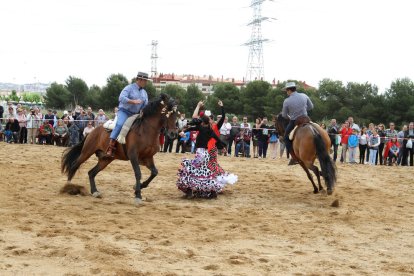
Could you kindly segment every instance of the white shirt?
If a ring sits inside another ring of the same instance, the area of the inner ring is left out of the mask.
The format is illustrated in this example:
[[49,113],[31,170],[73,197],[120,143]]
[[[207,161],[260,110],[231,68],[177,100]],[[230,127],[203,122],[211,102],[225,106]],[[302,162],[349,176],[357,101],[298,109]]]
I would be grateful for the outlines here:
[[229,135],[230,133],[231,128],[232,128],[231,124],[227,122],[228,123],[223,123],[222,127],[220,129],[220,135]]

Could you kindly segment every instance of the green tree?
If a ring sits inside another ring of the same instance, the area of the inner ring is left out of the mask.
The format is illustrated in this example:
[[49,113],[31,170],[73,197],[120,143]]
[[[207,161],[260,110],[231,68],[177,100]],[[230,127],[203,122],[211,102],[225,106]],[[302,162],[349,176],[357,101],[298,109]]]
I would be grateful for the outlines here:
[[16,90],[12,90],[12,92],[10,96],[9,94],[8,100],[18,102],[20,101],[20,97],[16,95],[18,94],[17,93]]
[[213,89],[214,93],[207,98],[206,104],[206,108],[210,110],[215,114],[219,114],[221,112],[220,108],[217,103],[220,99],[223,102],[224,108],[227,114],[232,114],[237,115],[242,114],[243,108],[243,104],[241,100],[241,92],[234,84],[230,83],[217,83]]
[[204,95],[198,87],[197,85],[193,84],[191,84],[184,93],[183,112],[187,113],[191,113],[190,116],[191,116],[193,111],[197,105],[198,102],[202,100],[206,100]]
[[41,100],[41,96],[37,93],[24,93],[22,96],[22,100],[26,102],[40,102]]
[[186,112],[184,105],[185,101],[184,99],[186,91],[185,89],[178,85],[170,84],[167,85],[161,89],[161,93],[163,93],[167,94],[171,97],[174,98],[178,106],[178,110],[181,112]]
[[98,109],[101,108],[101,93],[102,91],[100,87],[96,85],[92,85],[86,95],[85,100],[84,102],[85,106],[90,106],[94,109]]
[[52,83],[50,87],[46,89],[46,94],[44,97],[44,101],[46,106],[50,108],[60,109],[64,109],[69,104],[71,96],[72,96],[70,92],[66,89],[66,87],[60,84],[54,83]]
[[267,105],[266,101],[269,91],[271,91],[271,87],[270,83],[263,81],[254,81],[247,84],[246,88],[242,90],[242,98],[244,115],[247,115],[251,117],[250,119],[254,119],[258,117],[262,117],[266,115],[270,116],[272,114],[266,114],[265,108]]
[[413,81],[408,78],[404,78],[402,79],[398,79],[391,83],[391,87],[386,91],[385,96],[388,105],[384,108],[388,115],[388,122],[392,121],[399,125],[413,120],[414,116],[414,85]]
[[111,74],[107,79],[107,85],[102,88],[100,99],[101,108],[106,109],[111,109],[118,105],[119,103],[119,96],[124,87],[128,85],[128,80],[124,75],[120,74]]
[[85,81],[82,80],[82,79],[71,76],[69,76],[69,77],[66,81],[66,86],[65,84],[66,89],[70,92],[71,96],[71,100],[74,105],[83,104],[87,93],[89,89]]
[[155,87],[151,81],[147,81],[146,88],[145,86],[145,91],[146,91],[148,95],[148,99],[150,100],[155,99],[158,95],[158,94]]

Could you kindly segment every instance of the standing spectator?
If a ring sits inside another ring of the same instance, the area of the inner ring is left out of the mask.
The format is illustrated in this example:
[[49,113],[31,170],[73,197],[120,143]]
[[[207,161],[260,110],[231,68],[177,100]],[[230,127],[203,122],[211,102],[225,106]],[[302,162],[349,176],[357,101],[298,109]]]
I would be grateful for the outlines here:
[[6,143],[18,143],[18,133],[19,135],[20,128],[18,120],[13,117],[10,117],[7,122],[5,128]]
[[87,127],[89,122],[91,121],[89,117],[85,111],[82,111],[80,116],[78,116],[77,121],[78,121],[79,133],[79,141],[81,141],[83,140],[85,136],[84,135],[84,131],[86,127]]
[[380,144],[380,138],[376,130],[374,129],[372,134],[369,138],[368,145],[370,149],[370,152],[369,165],[373,165],[377,164],[375,162],[377,155],[378,148]]
[[61,118],[60,120],[59,118],[58,123],[54,131],[54,141],[55,141],[57,146],[66,146],[68,141],[69,133],[68,127],[66,125]]
[[257,134],[258,140],[258,154],[259,158],[266,158],[267,151],[268,145],[268,141],[270,136],[269,129],[270,128],[267,124],[268,122],[267,117],[264,117],[262,121]]
[[[366,130],[367,141],[372,134],[372,131],[375,127],[373,123],[370,123],[367,132]],[[369,148],[367,145],[366,156],[366,164],[368,164],[369,160]]]
[[186,132],[183,131],[179,133],[179,137],[178,137],[176,149],[176,153],[178,153],[181,146],[181,153],[185,153],[186,151],[186,145],[187,145],[189,140],[190,140],[190,131]]
[[159,140],[159,152],[163,152],[163,148],[165,140],[164,131],[165,131],[164,128],[162,128],[160,129]]
[[407,131],[408,127],[407,125],[403,125],[403,126],[402,130],[397,133],[397,140],[400,146],[398,153],[397,164],[397,165],[401,165],[401,163],[403,155],[403,150],[404,142],[403,144],[404,138],[404,133]]
[[327,131],[327,127],[326,127],[325,123],[322,122],[320,125],[320,126],[323,130]]
[[[184,134],[185,137],[185,133],[183,131],[187,124],[188,123],[184,113],[183,113],[179,115],[181,116],[180,117],[177,121],[177,127],[178,133],[181,133],[181,136],[180,134],[178,138],[177,136],[176,151],[174,152],[178,153],[180,149],[180,147],[182,147],[184,146],[181,139]],[[182,149],[183,151],[183,148]]]
[[353,129],[357,130],[357,133],[360,132],[360,128],[355,122],[354,124],[354,120],[353,117],[348,117],[349,126],[352,130]]
[[278,134],[275,123],[276,123],[276,119],[274,117],[272,120],[273,125],[272,123],[271,129],[269,133],[270,134],[269,143],[270,151],[270,155],[272,159],[276,159],[277,157],[277,152],[279,140]]
[[93,125],[93,121],[89,121],[88,120],[87,125],[84,129],[83,133],[83,137],[86,138],[86,136],[92,132],[95,128]]
[[[230,132],[232,128],[231,124],[228,122],[228,118],[229,117],[225,116],[224,121],[219,131],[220,135],[220,140],[227,146],[218,152],[220,155],[224,154],[224,156],[227,156],[229,141]],[[217,116],[218,122],[220,118],[221,118],[221,115],[220,115]]]
[[192,131],[190,132],[191,148],[191,153],[194,154],[195,152],[196,146],[195,148],[196,144],[196,141],[198,133],[198,131]]
[[339,132],[339,128],[337,124],[336,119],[331,119],[331,123],[328,129],[328,133],[331,141],[331,145],[333,148],[333,159],[335,163],[337,159],[338,143],[338,139],[337,139]]
[[383,152],[385,144],[386,138],[386,133],[384,124],[380,124],[378,127],[378,134],[380,138],[380,143],[377,154],[376,163],[375,163],[376,165],[379,159],[380,166],[381,165],[385,165],[385,160],[383,160]]
[[175,139],[177,139],[177,134],[174,132],[170,132],[166,130],[165,130],[164,134],[165,138],[164,149],[164,153],[168,151],[170,153],[172,152],[173,144]]
[[92,111],[92,108],[90,106],[87,108],[87,112],[88,120],[92,122],[92,126],[95,127],[95,115]]
[[51,145],[52,143],[52,139],[54,134],[54,130],[52,126],[49,122],[50,121],[45,119],[39,130],[39,144],[45,145],[46,144]]
[[4,108],[3,105],[0,104],[0,125],[3,121]]
[[0,119],[0,141],[4,141],[4,130],[2,122],[2,119]]
[[258,137],[260,129],[261,123],[261,118],[256,118],[254,126],[252,129],[252,138],[253,156],[254,158],[258,158],[259,157],[258,152]]
[[[230,122],[231,128],[228,139],[228,155],[231,156],[232,151],[232,147],[235,137],[239,134],[240,130],[240,125],[238,122],[238,117],[234,116],[232,119],[232,120],[231,124]],[[247,122],[247,117],[246,120]]]
[[352,133],[352,128],[349,127],[349,123],[347,120],[343,125],[343,126],[340,133],[341,133],[341,141],[342,149],[341,162],[346,163],[347,157],[348,143],[348,139],[349,137]]
[[69,133],[69,142],[68,146],[73,146],[79,143],[79,128],[77,124],[75,122],[68,127]]
[[49,124],[53,127],[53,126],[55,122],[55,115],[53,113],[52,109],[48,109],[48,113],[46,115],[45,113],[44,120],[47,120]]
[[17,110],[18,116],[17,114],[17,119],[19,123],[20,128],[19,135],[19,142],[20,144],[27,143],[27,120],[26,116],[23,112],[23,108],[22,110],[21,108]]
[[397,131],[396,129],[395,131],[395,126],[394,122],[390,122],[389,126],[390,128],[385,130],[385,135],[386,135],[385,139],[385,143],[386,143],[392,139],[390,138],[397,137],[398,132]]
[[108,117],[107,117],[102,109],[99,109],[98,114],[95,119],[96,123],[95,126],[99,126],[104,124],[108,119]]
[[7,113],[5,115],[5,120],[8,122],[9,119],[11,118],[15,119],[17,116],[17,115],[13,107],[14,106],[9,106],[8,109]]
[[349,163],[353,164],[358,163],[355,161],[356,151],[356,150],[358,146],[358,140],[357,131],[356,129],[352,129],[352,133],[349,137],[348,140],[349,158]]
[[410,166],[413,166],[413,158],[414,152],[413,148],[414,138],[414,122],[410,122],[408,128],[405,132],[404,134],[403,147],[403,156],[402,163],[403,167],[408,165],[408,155],[410,158]]
[[384,162],[385,162],[390,166],[395,165],[397,160],[399,151],[400,149],[400,145],[397,139],[398,138],[394,136],[387,142],[384,153]]
[[367,150],[368,138],[369,137],[366,133],[367,129],[366,127],[362,127],[361,132],[359,135],[358,139],[359,141],[359,162],[360,164],[364,164],[365,156],[366,148]]

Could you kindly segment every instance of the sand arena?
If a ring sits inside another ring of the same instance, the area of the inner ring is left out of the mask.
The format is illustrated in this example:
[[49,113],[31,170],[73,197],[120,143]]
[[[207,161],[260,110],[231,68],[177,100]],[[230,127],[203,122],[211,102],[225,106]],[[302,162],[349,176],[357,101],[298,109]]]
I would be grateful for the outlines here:
[[[232,157],[218,157],[223,168],[238,175],[240,181],[234,186],[230,186],[215,200],[185,200],[175,186],[176,172],[183,154],[158,154],[154,157],[160,173],[142,194],[146,201],[140,207],[134,206],[133,193],[134,176],[130,163],[116,160],[96,177],[97,186],[104,196],[101,200],[88,196],[73,196],[58,193],[67,180],[60,172],[60,160],[63,148],[51,146],[23,145],[12,145],[0,143],[0,275],[259,275],[302,274],[355,275],[414,274],[414,209],[413,168],[338,164],[338,180],[335,192],[332,196],[312,193],[313,189],[303,170],[299,166],[287,167],[287,160],[239,159]],[[93,156],[80,170],[73,180],[74,184],[84,185],[89,190],[87,171],[96,164]],[[143,167],[143,179],[149,175],[149,171]],[[340,201],[338,208],[330,205],[336,200]]]

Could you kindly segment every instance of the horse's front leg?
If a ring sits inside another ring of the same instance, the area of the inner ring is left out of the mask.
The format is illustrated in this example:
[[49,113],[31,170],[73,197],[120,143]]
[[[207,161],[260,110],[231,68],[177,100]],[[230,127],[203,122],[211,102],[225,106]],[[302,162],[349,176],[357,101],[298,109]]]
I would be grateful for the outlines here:
[[136,153],[134,154],[129,155],[130,157],[131,164],[133,168],[136,180],[135,189],[135,199],[136,203],[140,203],[142,202],[141,189],[141,182],[140,184],[141,176],[141,171],[139,165],[139,160],[137,155]]
[[147,168],[150,169],[151,173],[151,174],[148,178],[148,179],[143,182],[141,186],[141,189],[148,187],[149,183],[157,176],[158,172],[157,168],[155,166],[153,158],[148,166],[147,164]]

